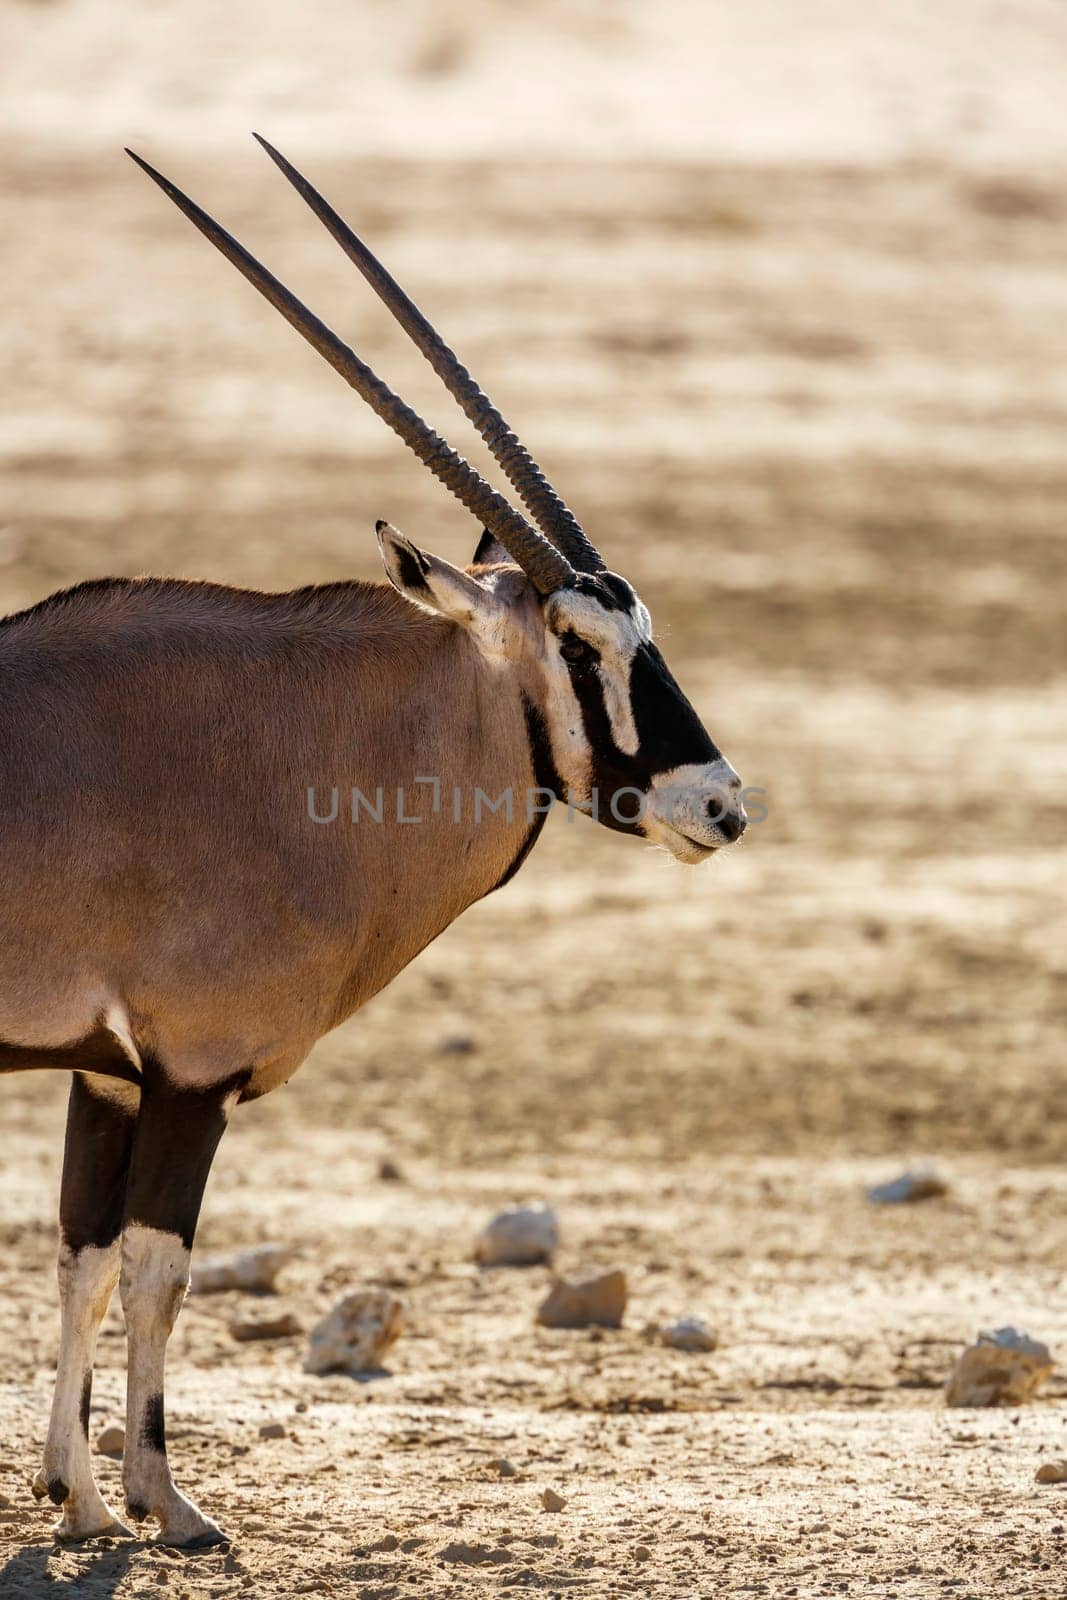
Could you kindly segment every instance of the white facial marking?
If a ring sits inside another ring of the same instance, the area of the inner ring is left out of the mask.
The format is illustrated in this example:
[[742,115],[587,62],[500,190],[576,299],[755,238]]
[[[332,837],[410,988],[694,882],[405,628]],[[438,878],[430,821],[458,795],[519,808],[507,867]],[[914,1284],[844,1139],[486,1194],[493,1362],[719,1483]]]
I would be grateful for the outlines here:
[[716,824],[725,813],[745,817],[740,798],[741,779],[729,762],[722,758],[711,764],[687,764],[657,775],[651,787],[643,826],[647,837],[665,848],[678,859],[690,865],[699,862],[729,842]]
[[[651,618],[639,599],[631,610],[611,610],[594,596],[566,589],[551,599],[551,620],[556,634],[570,630],[596,649],[599,657],[598,673],[613,739],[618,750],[628,756],[636,755],[639,748],[639,737],[633,713],[630,680],[632,662],[639,646],[651,637]],[[567,675],[568,709],[581,725],[580,708]]]

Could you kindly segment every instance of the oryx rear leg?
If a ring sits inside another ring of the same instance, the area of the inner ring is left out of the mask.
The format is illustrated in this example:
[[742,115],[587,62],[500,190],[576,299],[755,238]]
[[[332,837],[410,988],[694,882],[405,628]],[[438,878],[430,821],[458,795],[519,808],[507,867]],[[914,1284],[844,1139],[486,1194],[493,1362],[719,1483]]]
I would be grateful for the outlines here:
[[139,1522],[150,1515],[159,1523],[159,1542],[197,1549],[224,1541],[220,1529],[174,1486],[167,1460],[164,1425],[164,1370],[166,1345],[186,1292],[191,1248],[211,1162],[237,1092],[232,1079],[218,1089],[183,1091],[170,1086],[159,1069],[146,1073],[131,1162],[122,1240],[121,1293],[128,1334],[128,1388],[123,1480],[128,1513]]
[[118,1278],[126,1185],[139,1090],[122,1081],[76,1072],[70,1091],[60,1205],[60,1244],[58,1270],[61,1314],[61,1331],[56,1383],[43,1467],[32,1487],[39,1499],[47,1495],[63,1510],[55,1531],[64,1540],[127,1532],[100,1495],[93,1477],[88,1436],[93,1363],[97,1334]]

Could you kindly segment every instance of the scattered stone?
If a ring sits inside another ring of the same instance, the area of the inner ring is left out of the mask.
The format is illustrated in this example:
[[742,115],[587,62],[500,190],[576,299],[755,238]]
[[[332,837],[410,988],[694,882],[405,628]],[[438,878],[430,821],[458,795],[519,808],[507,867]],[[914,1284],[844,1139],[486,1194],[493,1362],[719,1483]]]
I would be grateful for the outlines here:
[[1047,1484],[1054,1484],[1067,1483],[1067,1459],[1059,1458],[1041,1464],[1036,1471],[1035,1478],[1038,1483]]
[[392,1553],[399,1549],[401,1540],[394,1534],[390,1533],[385,1535],[377,1541],[368,1547],[371,1553]]
[[642,1562],[650,1560],[652,1556],[652,1552],[650,1548],[644,1545],[638,1545],[634,1551],[634,1556],[637,1561]]
[[125,1440],[125,1430],[123,1426],[116,1424],[109,1424],[102,1429],[97,1437],[96,1446],[98,1452],[105,1455],[121,1456],[124,1450]]
[[0,1491],[0,1509],[9,1509],[12,1503],[9,1496]]
[[664,1326],[660,1335],[662,1343],[668,1347],[688,1352],[709,1352],[715,1350],[718,1344],[718,1336],[703,1319],[695,1317],[685,1317]]
[[398,1182],[403,1181],[403,1172],[397,1163],[389,1158],[384,1158],[379,1162],[377,1175],[380,1181],[391,1182]]
[[547,1511],[555,1513],[560,1512],[564,1509],[566,1502],[559,1494],[550,1487],[545,1487],[541,1497],[543,1508]]
[[1019,1330],[1007,1327],[990,1332],[980,1332],[977,1341],[963,1350],[945,1386],[945,1400],[949,1406],[967,1406],[1014,1405],[1024,1403],[1032,1397],[1052,1371],[1053,1361],[1048,1347]]
[[551,1261],[559,1247],[559,1226],[555,1211],[542,1204],[531,1204],[498,1213],[488,1224],[477,1239],[474,1252],[476,1261],[483,1266],[501,1265],[524,1266]]
[[278,1272],[293,1259],[295,1253],[289,1248],[279,1245],[265,1245],[243,1253],[236,1253],[207,1258],[193,1265],[190,1278],[190,1293],[199,1294],[234,1289],[256,1292],[273,1291]]
[[286,1430],[284,1424],[278,1420],[261,1424],[258,1431],[260,1438],[267,1440],[280,1439],[286,1437]]
[[438,1559],[442,1561],[471,1565],[490,1563],[499,1565],[510,1561],[514,1558],[508,1550],[499,1548],[491,1549],[483,1545],[473,1545],[457,1541],[447,1546],[438,1553]]
[[229,1325],[229,1330],[232,1337],[239,1342],[245,1342],[283,1338],[298,1335],[304,1330],[298,1318],[292,1312],[283,1312],[271,1317],[241,1319],[237,1318],[232,1320]]
[[621,1325],[627,1301],[627,1284],[625,1274],[620,1268],[587,1279],[568,1282],[558,1278],[537,1312],[537,1321],[544,1326],[558,1328],[581,1328],[593,1325],[616,1328]]
[[473,1038],[466,1035],[454,1035],[443,1038],[440,1045],[440,1053],[448,1055],[469,1055],[474,1053],[476,1046]]
[[872,1203],[885,1205],[908,1204],[945,1195],[948,1191],[948,1184],[931,1167],[908,1171],[889,1181],[867,1189],[867,1197]]
[[509,1459],[501,1457],[496,1459],[490,1463],[491,1469],[495,1470],[501,1478],[512,1478],[518,1476],[518,1470]]
[[404,1304],[383,1289],[347,1294],[311,1332],[304,1370],[316,1374],[338,1370],[363,1373],[379,1370],[382,1358],[399,1336],[404,1322]]

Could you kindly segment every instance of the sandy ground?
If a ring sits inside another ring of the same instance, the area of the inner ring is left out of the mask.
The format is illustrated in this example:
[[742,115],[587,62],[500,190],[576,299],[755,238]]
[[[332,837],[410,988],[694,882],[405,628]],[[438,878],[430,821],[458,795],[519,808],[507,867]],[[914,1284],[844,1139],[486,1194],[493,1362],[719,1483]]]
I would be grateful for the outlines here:
[[[694,7],[560,8],[522,18],[502,3],[381,28],[396,137],[381,133],[389,97],[361,52],[347,122],[336,7],[298,37],[247,7],[158,9],[126,31],[114,7],[72,1],[5,8],[11,43],[4,111],[0,601],[11,609],[83,576],[160,569],[270,587],[374,571],[374,517],[459,560],[477,533],[112,148],[130,138],[230,223],[466,449],[458,414],[243,132],[260,121],[361,225],[534,445],[609,556],[651,603],[665,650],[745,782],[767,788],[768,816],[729,859],[696,873],[594,827],[557,818],[516,882],[472,911],[278,1093],[237,1116],[208,1187],[201,1250],[279,1239],[299,1249],[276,1301],[308,1326],[348,1287],[387,1286],[407,1301],[409,1329],[373,1382],[302,1374],[303,1339],[237,1345],[229,1319],[264,1306],[237,1294],[189,1299],[171,1345],[168,1408],[175,1475],[234,1536],[230,1550],[187,1558],[143,1543],[61,1551],[28,1491],[44,1439],[57,1332],[52,1264],[65,1083],[9,1078],[0,1091],[0,1596],[462,1596],[525,1588],[550,1595],[1051,1596],[1067,1594],[1067,1492],[1034,1485],[1039,1460],[1067,1452],[1063,1039],[1067,1008],[1067,640],[1064,625],[1067,381],[1067,126],[1046,99],[1067,47],[1063,16],[1051,5],[902,7],[890,39],[863,32],[853,7],[743,8],[733,28],[714,7],[696,57],[681,44]],[[501,1203],[546,1197],[563,1218],[562,1267],[624,1266],[632,1298],[621,1332],[546,1332],[533,1324],[546,1270],[479,1272],[472,1237]],[[946,1411],[939,1390],[956,1352],[981,1326],[1025,1325],[1065,1362],[1038,1402],[1020,1411]],[[905,1211],[871,1207],[865,1185],[929,1159],[952,1181],[949,1196]],[[541,73],[515,91],[520,163],[494,153],[499,72],[539,41]],[[121,1416],[124,1340],[117,1306],[103,1332],[91,1429]],[[649,1329],[684,1313],[706,1316],[721,1344],[705,1357],[663,1350]],[[762,114],[745,87],[799,81],[811,91]],[[698,94],[723,85],[720,114],[694,117]],[[536,101],[559,61],[558,118]],[[101,1481],[117,1497],[118,1465],[101,1457]]]

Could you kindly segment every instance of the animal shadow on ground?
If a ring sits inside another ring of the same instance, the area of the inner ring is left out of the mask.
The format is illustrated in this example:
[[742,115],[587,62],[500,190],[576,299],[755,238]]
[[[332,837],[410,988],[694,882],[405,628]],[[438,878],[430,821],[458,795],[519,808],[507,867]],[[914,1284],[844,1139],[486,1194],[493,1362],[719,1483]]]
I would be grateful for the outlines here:
[[[67,1595],[73,1600],[111,1600],[137,1560],[145,1556],[146,1544],[136,1540],[125,1540],[113,1547],[68,1546],[49,1541],[26,1546],[0,1564],[0,1600],[63,1600]],[[72,1550],[83,1556],[75,1572],[58,1572],[49,1564],[58,1552]],[[236,1565],[231,1552],[227,1551],[228,1577]],[[196,1559],[204,1553],[187,1554],[185,1559]],[[212,1554],[218,1554],[223,1547],[216,1547]]]
[[79,1596],[92,1594],[94,1600],[106,1600],[116,1593],[128,1571],[138,1548],[137,1543],[124,1541],[121,1546],[93,1551],[90,1545],[80,1547],[93,1557],[88,1564],[79,1566],[77,1573],[61,1574],[50,1569],[49,1562],[58,1550],[72,1548],[52,1542],[28,1545],[8,1558],[0,1568],[0,1597],[25,1597],[29,1600],[50,1595],[55,1600],[65,1595]]

